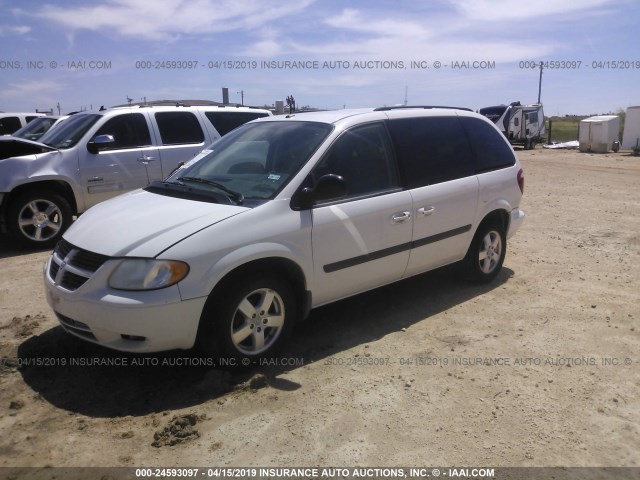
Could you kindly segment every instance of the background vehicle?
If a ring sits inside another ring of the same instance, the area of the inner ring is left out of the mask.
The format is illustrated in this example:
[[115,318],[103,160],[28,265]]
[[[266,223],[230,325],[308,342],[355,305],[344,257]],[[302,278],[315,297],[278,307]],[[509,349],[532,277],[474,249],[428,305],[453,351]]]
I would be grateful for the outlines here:
[[14,113],[0,112],[0,135],[9,135],[28,124],[32,120],[46,115],[43,113],[30,112],[26,113]]
[[583,152],[606,153],[612,150],[617,153],[620,146],[619,137],[620,117],[615,115],[601,115],[587,118],[580,121],[578,136],[579,144],[579,151]]
[[272,354],[286,339],[297,319],[305,318],[310,309],[461,260],[471,280],[488,283],[498,275],[505,257],[507,239],[518,230],[525,216],[519,207],[524,187],[524,175],[509,143],[488,119],[467,110],[427,107],[349,110],[296,114],[261,119],[238,128],[170,175],[166,180],[100,204],[86,212],[65,234],[44,268],[47,299],[65,330],[79,337],[115,349],[142,352],[190,348],[196,343],[207,354],[248,364],[254,359]]
[[520,102],[513,102],[508,106],[504,105],[481,108],[478,113],[485,116],[495,123],[498,128],[502,131],[512,145],[523,145],[526,150],[534,148],[536,143],[540,141],[545,132],[543,107],[542,104],[521,105]]
[[47,116],[35,118],[26,125],[12,133],[11,136],[18,138],[23,138],[29,140],[36,141],[41,137],[49,130],[70,116],[66,115],[64,116]]
[[161,180],[177,167],[179,163],[187,161],[222,135],[245,122],[272,114],[268,111],[248,108],[197,106],[116,108],[93,112],[77,113],[41,137],[38,143],[9,137],[0,146],[0,181],[0,218],[3,228],[17,244],[41,247],[54,246],[71,222],[73,216],[80,214],[93,205],[124,192],[145,186],[155,180]]

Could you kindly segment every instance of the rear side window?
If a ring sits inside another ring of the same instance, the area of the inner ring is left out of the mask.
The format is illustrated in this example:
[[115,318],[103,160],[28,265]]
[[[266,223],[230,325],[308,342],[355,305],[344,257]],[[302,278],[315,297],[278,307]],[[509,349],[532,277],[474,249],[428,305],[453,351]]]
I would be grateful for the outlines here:
[[405,183],[410,189],[448,181],[473,175],[472,153],[467,138],[457,117],[448,116],[446,117],[429,117],[396,119],[388,121],[388,127],[391,135]]
[[142,147],[151,145],[150,135],[146,120],[143,114],[137,113],[132,114],[125,114],[119,115],[108,120],[98,131],[95,136],[104,135],[112,135],[115,141],[114,145],[109,147],[108,150]]
[[0,120],[0,135],[10,134],[14,132],[22,127],[21,123],[18,117],[2,117]]
[[266,113],[250,112],[205,112],[206,116],[221,136],[223,136],[239,126],[252,120],[263,117],[268,116]]
[[515,165],[515,157],[512,150],[505,140],[503,135],[490,125],[479,119],[468,117],[460,117],[460,120],[470,140],[474,154],[475,172],[480,173]]
[[204,141],[204,134],[200,125],[195,115],[191,112],[157,112],[155,116],[159,128],[162,144],[165,145],[171,145],[201,143]]
[[25,118],[27,123],[28,123],[37,118],[40,118],[37,116],[26,116]]

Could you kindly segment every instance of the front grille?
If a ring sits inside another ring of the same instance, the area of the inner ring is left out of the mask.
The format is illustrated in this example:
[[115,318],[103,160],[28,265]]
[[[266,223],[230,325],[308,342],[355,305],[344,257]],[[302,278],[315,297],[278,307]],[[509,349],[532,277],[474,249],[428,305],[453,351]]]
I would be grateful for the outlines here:
[[78,329],[82,329],[90,332],[90,327],[84,323],[72,319],[57,312],[55,312],[57,317],[61,323],[68,327],[72,327]]
[[81,268],[94,272],[107,261],[109,257],[84,250],[78,250],[73,258],[73,264]]
[[52,278],[54,281],[56,277],[59,269],[61,267],[55,261],[51,261],[49,273],[51,278]]
[[63,239],[61,239],[56,246],[54,252],[58,254],[61,258],[65,258],[68,254],[73,248],[74,247],[70,243]]
[[110,257],[79,248],[62,239],[57,245],[53,253],[50,266],[49,273],[50,278],[60,287],[70,291],[74,291],[81,287]]
[[88,279],[88,278],[78,275],[72,272],[64,272],[62,278],[59,285],[68,290],[74,291],[85,283]]
[[62,325],[64,329],[69,332],[87,339],[96,340],[95,336],[87,325],[81,322],[77,321],[65,316],[55,312],[58,319]]

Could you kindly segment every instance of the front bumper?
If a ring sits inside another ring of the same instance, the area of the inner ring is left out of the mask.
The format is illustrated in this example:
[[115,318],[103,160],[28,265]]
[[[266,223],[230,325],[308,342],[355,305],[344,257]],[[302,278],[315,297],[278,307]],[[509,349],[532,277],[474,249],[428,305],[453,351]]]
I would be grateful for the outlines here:
[[194,346],[201,314],[207,297],[182,301],[177,285],[158,290],[137,292],[120,291],[109,288],[107,282],[110,271],[107,265],[95,272],[94,276],[75,291],[70,291],[56,284],[50,274],[51,256],[44,266],[44,281],[47,301],[55,313],[64,329],[71,334],[88,341],[116,350],[134,352],[155,352],[176,349],[188,349]]

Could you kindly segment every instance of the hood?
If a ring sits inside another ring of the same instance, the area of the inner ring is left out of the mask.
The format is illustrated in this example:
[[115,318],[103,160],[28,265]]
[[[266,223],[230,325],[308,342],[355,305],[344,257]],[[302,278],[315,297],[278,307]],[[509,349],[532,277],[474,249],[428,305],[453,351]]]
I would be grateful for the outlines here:
[[98,204],[82,214],[64,235],[65,240],[80,248],[108,256],[127,256],[154,257],[171,246],[188,236],[202,229],[250,209],[243,207],[183,199],[147,192],[141,189]]
[[0,137],[0,160],[16,157],[31,155],[56,150],[56,149],[47,145],[38,142],[11,136]]

